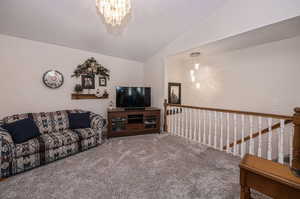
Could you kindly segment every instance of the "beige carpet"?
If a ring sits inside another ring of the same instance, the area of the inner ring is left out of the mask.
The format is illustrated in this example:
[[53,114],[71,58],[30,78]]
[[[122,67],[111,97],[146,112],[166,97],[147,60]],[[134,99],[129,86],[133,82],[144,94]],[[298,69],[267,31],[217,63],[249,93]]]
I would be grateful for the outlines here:
[[7,199],[88,199],[195,199],[235,199],[239,199],[239,170],[238,166],[240,159],[219,151],[195,143],[191,143],[182,138],[166,135],[146,135],[142,136],[118,138],[107,141],[102,145],[93,149],[44,166],[10,178],[0,183],[0,199]]

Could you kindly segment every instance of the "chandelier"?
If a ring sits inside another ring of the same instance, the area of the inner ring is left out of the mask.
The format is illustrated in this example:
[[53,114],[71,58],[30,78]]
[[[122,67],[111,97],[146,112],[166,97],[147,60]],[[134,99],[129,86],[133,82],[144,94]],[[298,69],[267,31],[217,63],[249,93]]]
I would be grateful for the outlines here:
[[122,22],[122,21],[125,17],[125,16],[129,14],[131,9],[131,0],[96,0],[96,6],[98,10],[103,16],[105,20],[106,23],[111,25],[114,26],[120,26]]

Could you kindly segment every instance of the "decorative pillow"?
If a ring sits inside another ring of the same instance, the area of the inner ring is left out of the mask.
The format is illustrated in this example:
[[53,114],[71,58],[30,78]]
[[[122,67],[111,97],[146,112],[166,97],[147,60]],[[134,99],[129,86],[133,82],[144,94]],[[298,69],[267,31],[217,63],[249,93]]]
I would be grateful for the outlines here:
[[69,121],[70,129],[76,129],[89,128],[91,127],[90,124],[91,123],[90,118],[90,113],[88,112],[86,113],[69,113],[68,115],[69,117]]
[[25,142],[33,138],[37,137],[41,135],[35,123],[32,119],[28,118],[27,119],[23,119],[9,124],[5,124],[1,127],[7,130],[12,137],[13,141],[17,144]]

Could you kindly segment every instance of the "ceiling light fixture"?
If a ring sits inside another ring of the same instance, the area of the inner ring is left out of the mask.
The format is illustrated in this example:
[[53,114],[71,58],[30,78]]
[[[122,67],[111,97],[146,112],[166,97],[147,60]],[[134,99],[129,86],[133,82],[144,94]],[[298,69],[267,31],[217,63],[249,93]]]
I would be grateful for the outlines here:
[[106,23],[111,25],[114,26],[120,26],[124,18],[130,13],[131,9],[131,0],[96,0],[96,6],[98,10],[103,16],[105,20]]
[[190,57],[197,57],[201,55],[201,53],[199,52],[192,52],[191,54],[190,52]]

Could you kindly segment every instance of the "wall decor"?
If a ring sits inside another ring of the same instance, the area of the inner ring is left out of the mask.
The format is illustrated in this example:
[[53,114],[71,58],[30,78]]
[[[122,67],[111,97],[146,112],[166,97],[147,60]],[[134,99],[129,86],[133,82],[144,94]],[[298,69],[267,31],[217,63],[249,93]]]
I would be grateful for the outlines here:
[[82,78],[82,88],[85,89],[95,89],[95,76],[93,75],[83,75],[81,76]]
[[56,89],[62,86],[64,82],[64,78],[62,74],[58,71],[54,70],[49,70],[45,72],[42,79],[44,84],[49,88],[54,89]]
[[181,83],[168,83],[168,103],[173,104],[181,104]]
[[80,93],[84,90],[83,89],[81,84],[76,84],[74,88],[74,90],[76,93]]
[[[96,87],[101,86],[107,86],[107,82],[110,78],[110,71],[102,65],[98,63],[95,59],[95,58],[92,57],[88,59],[82,64],[78,65],[71,76],[77,78],[81,78],[81,84],[75,85],[74,89],[74,93],[71,94],[71,99],[81,100],[82,99],[106,99],[110,96],[107,92],[103,92],[102,96],[99,87],[95,92]],[[95,78],[99,78],[99,85],[95,86]],[[84,94],[81,92],[85,89],[89,90],[88,91],[88,94]],[[94,94],[90,94],[90,90],[94,90],[91,93],[93,93]]]
[[73,73],[71,77],[79,77],[82,75],[98,75],[104,77],[108,79],[110,78],[110,71],[106,68],[100,64],[95,60],[96,59],[92,57],[88,59],[82,64],[77,66],[77,67]]
[[104,87],[108,86],[107,85],[107,79],[104,77],[99,77],[99,86]]

